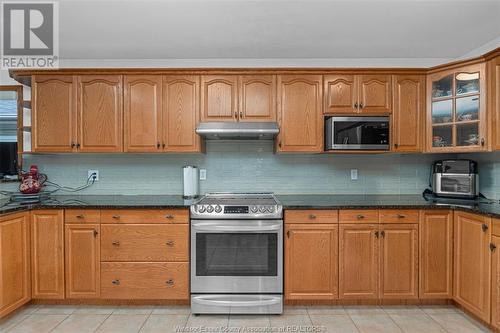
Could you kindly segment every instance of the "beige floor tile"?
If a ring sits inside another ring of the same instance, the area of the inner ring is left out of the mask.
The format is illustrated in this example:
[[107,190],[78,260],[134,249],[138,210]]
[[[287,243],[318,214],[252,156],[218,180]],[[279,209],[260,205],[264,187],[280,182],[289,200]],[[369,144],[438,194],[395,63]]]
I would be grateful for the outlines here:
[[307,307],[303,306],[284,306],[283,310],[283,314],[307,314]]
[[51,332],[58,333],[76,333],[74,332],[83,333],[92,333],[106,320],[109,315],[82,314],[71,314]]
[[177,332],[185,326],[189,316],[188,314],[152,314],[146,321],[140,331],[142,333],[165,333],[170,332],[174,333]]
[[459,313],[446,313],[442,314],[434,314],[430,315],[432,319],[439,323],[445,330],[451,333],[472,333],[487,332],[484,327],[480,326],[480,324],[476,322],[473,322],[463,315]]
[[137,333],[141,328],[147,319],[148,319],[149,315],[145,315],[125,314],[127,315],[112,314],[100,325],[96,332],[103,333]]
[[434,306],[430,305],[431,306],[420,306],[421,310],[430,315],[431,314],[441,314],[454,313],[458,313],[459,311],[457,308],[451,305],[438,305]]
[[271,315],[269,316],[271,324],[271,327],[295,326],[312,326],[312,323],[308,314],[284,314],[282,315]]
[[116,310],[116,307],[112,306],[101,306],[97,305],[93,306],[94,305],[82,305],[77,307],[73,314],[85,314],[104,315],[108,315],[114,313],[112,312]]
[[311,306],[307,307],[307,310],[309,315],[318,314],[341,315],[345,315],[347,314],[343,306],[339,306],[337,305],[335,306]]
[[125,315],[129,314],[134,315],[147,315],[151,314],[154,308],[154,306],[117,306],[113,312],[113,314],[121,315]]
[[234,328],[239,328],[260,327],[258,328],[266,327],[270,327],[271,323],[270,324],[270,319],[268,315],[229,315],[229,322],[228,326]]
[[381,307],[387,314],[391,315],[393,314],[410,315],[425,315],[425,314],[420,307],[416,306],[383,306]]
[[390,314],[390,316],[402,330],[406,333],[445,333],[446,331],[436,322],[427,315],[425,314],[401,314]]
[[35,311],[34,314],[63,314],[67,315],[71,314],[76,310],[77,306],[57,305],[43,305]]
[[12,314],[7,317],[0,319],[0,333],[2,333],[6,332],[13,327],[29,317],[30,316],[22,313],[17,313],[17,312]]
[[191,314],[188,319],[186,324],[186,328],[191,328],[195,330],[202,328],[214,328],[227,327],[228,323],[229,315],[195,315]]
[[189,306],[157,306],[153,308],[152,314],[156,315],[163,314],[190,314],[191,311]]
[[314,314],[309,314],[312,321],[312,324],[320,329],[320,332],[335,333],[358,333],[358,330],[349,316],[345,314],[336,315],[324,314],[320,315]]
[[33,305],[29,304],[31,305],[26,305],[22,307],[15,311],[16,314],[27,315],[29,315],[34,313],[42,306],[40,305]]
[[345,311],[350,315],[383,315],[387,314],[385,312],[381,307],[377,306],[344,306]]
[[361,333],[391,333],[395,332],[400,333],[402,331],[387,314],[351,314],[350,316],[356,326]]
[[18,324],[12,329],[8,332],[19,333],[40,333],[49,332],[53,329],[65,319],[66,319],[68,315],[37,314],[33,314]]

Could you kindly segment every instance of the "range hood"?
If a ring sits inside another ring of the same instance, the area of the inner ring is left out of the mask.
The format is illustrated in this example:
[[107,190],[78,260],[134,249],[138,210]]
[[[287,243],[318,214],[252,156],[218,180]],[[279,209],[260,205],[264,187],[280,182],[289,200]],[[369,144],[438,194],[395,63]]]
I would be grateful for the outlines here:
[[204,123],[200,123],[196,129],[196,133],[207,139],[214,140],[220,139],[221,140],[273,140],[275,136],[279,133],[279,125],[275,122],[206,122]]

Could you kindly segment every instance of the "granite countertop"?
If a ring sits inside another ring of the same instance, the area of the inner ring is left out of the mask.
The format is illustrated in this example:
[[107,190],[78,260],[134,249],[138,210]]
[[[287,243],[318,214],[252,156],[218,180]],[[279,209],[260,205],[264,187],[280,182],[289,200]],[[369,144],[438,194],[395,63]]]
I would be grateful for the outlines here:
[[[484,200],[478,200],[474,201],[466,200],[442,199],[438,201],[426,200],[420,195],[322,195],[299,194],[295,195],[276,195],[286,209],[366,209],[370,208],[395,209],[454,209],[487,215],[493,217],[500,218],[500,205],[499,201],[491,202]],[[10,203],[8,199],[0,199],[0,214],[22,211],[31,209],[56,208],[124,209],[129,208],[141,208],[152,209],[189,207],[195,200],[185,200],[179,195],[63,195],[51,197],[39,203],[31,204]]]

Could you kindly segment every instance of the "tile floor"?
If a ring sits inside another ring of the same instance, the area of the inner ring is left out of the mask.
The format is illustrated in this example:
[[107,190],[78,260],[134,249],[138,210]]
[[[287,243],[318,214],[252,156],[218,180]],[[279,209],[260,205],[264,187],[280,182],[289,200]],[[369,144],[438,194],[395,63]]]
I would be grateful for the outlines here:
[[489,330],[456,308],[449,306],[389,306],[385,307],[369,306],[332,306],[286,307],[283,315],[258,316],[248,315],[204,315],[192,316],[188,307],[162,306],[122,306],[118,307],[102,306],[48,306],[28,305],[7,318],[0,320],[0,332],[32,333],[56,332],[60,333],[111,332],[115,333],[160,332],[203,332],[212,333],[221,332],[225,333],[252,332],[305,332],[317,333],[321,332],[358,333],[422,332],[427,333],[441,332],[446,333],[462,333],[489,332]]

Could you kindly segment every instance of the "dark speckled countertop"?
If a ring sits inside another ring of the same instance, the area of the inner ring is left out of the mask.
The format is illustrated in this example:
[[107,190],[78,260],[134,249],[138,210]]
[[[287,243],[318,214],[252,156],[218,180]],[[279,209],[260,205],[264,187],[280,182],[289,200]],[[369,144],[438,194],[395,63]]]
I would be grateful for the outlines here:
[[[295,195],[276,195],[286,209],[366,209],[370,208],[377,209],[403,208],[410,209],[439,209],[448,208],[488,215],[494,217],[500,218],[500,205],[498,201],[489,203],[485,200],[476,201],[444,199],[426,201],[421,195],[319,195],[297,194]],[[76,196],[65,195],[61,196],[53,196],[49,199],[36,204],[29,204],[9,203],[9,199],[0,199],[0,214],[32,209],[65,208],[122,209],[133,208],[148,208],[152,209],[189,207],[194,200],[184,200],[181,196],[171,195],[84,195]]]

